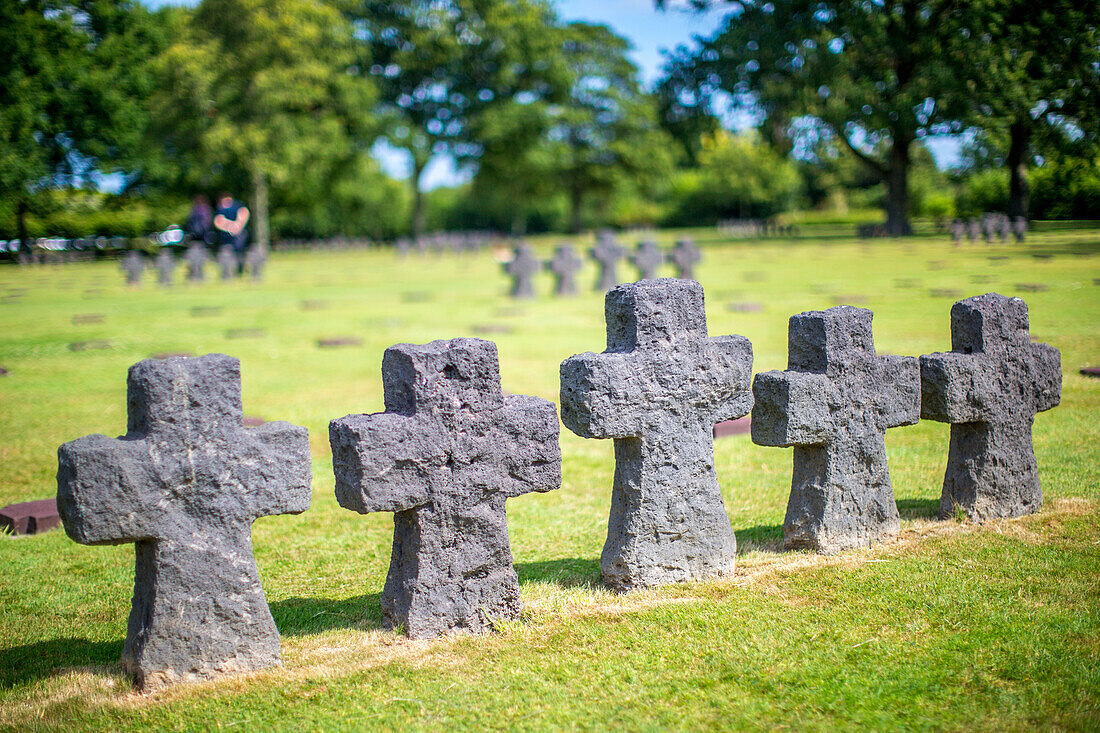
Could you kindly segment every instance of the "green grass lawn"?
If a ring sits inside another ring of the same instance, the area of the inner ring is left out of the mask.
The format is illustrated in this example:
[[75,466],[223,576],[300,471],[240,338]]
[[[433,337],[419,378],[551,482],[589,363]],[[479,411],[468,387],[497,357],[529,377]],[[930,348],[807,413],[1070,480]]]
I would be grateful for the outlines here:
[[[847,303],[873,308],[878,352],[916,355],[950,348],[949,311],[955,299],[990,291],[1023,296],[1030,304],[1032,337],[1062,349],[1063,404],[1037,417],[1033,434],[1046,503],[1038,516],[977,526],[936,521],[949,426],[928,422],[887,432],[891,474],[904,526],[898,543],[830,558],[778,551],[791,473],[791,452],[728,437],[715,444],[716,466],[741,553],[739,573],[729,582],[689,584],[617,597],[598,585],[613,468],[611,441],[586,441],[562,429],[563,488],[509,501],[511,539],[526,608],[523,618],[486,637],[414,642],[381,629],[380,595],[389,561],[392,521],[388,514],[358,515],[337,507],[326,423],[345,414],[382,410],[381,355],[390,344],[484,334],[498,343],[504,390],[558,400],[558,366],[565,356],[604,347],[602,292],[555,300],[549,274],[539,277],[540,297],[524,303],[506,299],[507,281],[491,254],[399,259],[387,251],[275,254],[263,283],[212,281],[196,286],[126,288],[116,262],[0,270],[0,419],[0,505],[54,495],[57,445],[89,433],[124,433],[126,372],[133,362],[163,352],[226,353],[241,358],[245,414],[308,426],[314,459],[314,505],[305,515],[263,518],[254,525],[255,554],[283,644],[283,668],[143,695],[134,692],[118,665],[132,593],[134,548],[78,546],[59,531],[32,537],[0,536],[0,728],[129,729],[524,729],[793,728],[1098,729],[1100,720],[1100,381],[1079,375],[1082,366],[1100,365],[1100,229],[1038,231],[1023,245],[951,247],[945,237],[863,243],[838,237],[756,242],[724,242],[708,231],[698,275],[706,291],[710,334],[742,333],[754,343],[756,371],[785,367],[787,320],[792,313]],[[319,338],[359,337],[359,346],[319,349]],[[109,340],[110,349],[71,350],[70,343]],[[591,264],[580,275],[586,287],[596,278]],[[536,243],[547,257],[557,237]],[[666,246],[681,233],[662,232]]]

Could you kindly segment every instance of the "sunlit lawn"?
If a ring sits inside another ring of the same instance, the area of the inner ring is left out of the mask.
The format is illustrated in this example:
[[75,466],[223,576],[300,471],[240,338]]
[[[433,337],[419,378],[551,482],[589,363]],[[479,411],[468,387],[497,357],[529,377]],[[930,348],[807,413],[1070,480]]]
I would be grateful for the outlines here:
[[[1024,244],[952,247],[945,237],[863,243],[840,238],[706,243],[698,276],[706,290],[710,334],[742,333],[753,341],[756,371],[785,367],[788,316],[844,302],[874,309],[877,351],[913,355],[949,348],[949,309],[957,298],[992,291],[1024,297],[1030,305],[1032,336],[1062,349],[1063,404],[1036,419],[1034,441],[1047,505],[1038,517],[973,527],[935,521],[947,445],[948,426],[929,422],[888,432],[890,470],[905,530],[899,544],[831,559],[777,552],[790,479],[791,453],[734,437],[716,442],[716,461],[726,503],[743,555],[733,582],[685,585],[620,598],[597,586],[613,468],[611,441],[585,441],[562,429],[563,487],[509,502],[510,535],[527,611],[491,637],[412,642],[380,629],[379,596],[390,556],[391,517],[344,512],[335,503],[326,423],[347,413],[381,411],[380,355],[388,344],[480,335],[498,342],[504,390],[557,400],[558,365],[567,355],[604,346],[602,293],[591,292],[595,266],[581,272],[582,296],[554,299],[549,274],[540,275],[537,300],[513,302],[494,254],[399,259],[387,250],[275,254],[263,283],[209,281],[199,286],[125,288],[115,262],[0,270],[0,419],[0,505],[53,495],[57,445],[88,433],[124,433],[126,369],[158,352],[229,353],[242,361],[245,414],[308,426],[314,455],[314,503],[303,516],[263,518],[254,526],[255,551],[269,602],[283,636],[283,669],[143,696],[134,693],[118,666],[132,589],[133,547],[79,547],[60,532],[25,538],[0,537],[0,725],[106,729],[283,728],[733,728],[1094,728],[1100,726],[1100,411],[1100,381],[1079,375],[1079,367],[1100,364],[1100,229],[1037,232]],[[359,346],[319,348],[319,338],[361,338]],[[72,350],[71,344],[100,340],[111,348]],[[560,238],[538,242],[545,257]],[[659,235],[667,247],[678,233]],[[98,313],[98,323],[74,322]]]

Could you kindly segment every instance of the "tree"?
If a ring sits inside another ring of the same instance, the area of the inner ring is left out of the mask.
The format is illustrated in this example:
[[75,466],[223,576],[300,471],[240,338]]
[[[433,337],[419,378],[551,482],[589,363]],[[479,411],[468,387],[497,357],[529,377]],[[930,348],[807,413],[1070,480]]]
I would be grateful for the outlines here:
[[1100,4],[1055,0],[1038,4],[1019,0],[974,0],[959,4],[951,14],[946,50],[960,93],[969,103],[967,120],[986,131],[985,139],[1000,142],[1009,176],[1008,213],[1011,217],[1027,216],[1029,207],[1028,169],[1038,137],[1100,136]]
[[131,0],[85,0],[75,3],[46,0],[0,1],[0,51],[5,61],[0,67],[0,196],[15,203],[18,236],[26,247],[28,239],[26,217],[35,192],[44,188],[85,183],[93,171],[134,164],[140,154],[140,141],[147,118],[142,100],[151,92],[153,80],[148,70],[148,59],[162,47],[163,39],[150,13]]
[[955,3],[948,0],[774,0],[767,2],[745,0],[734,4],[722,30],[713,38],[702,43],[694,58],[701,71],[696,91],[705,96],[721,89],[730,95],[734,106],[763,116],[763,134],[783,150],[796,150],[819,135],[840,141],[887,188],[886,213],[888,231],[896,235],[909,233],[909,176],[912,144],[926,133],[957,130],[960,102],[949,80],[952,70],[944,61],[941,26]]
[[379,87],[382,113],[388,120],[387,138],[391,144],[408,152],[412,161],[411,185],[413,196],[410,231],[417,237],[424,230],[424,209],[421,178],[430,161],[437,155],[449,154],[461,160],[472,160],[483,152],[477,138],[472,135],[471,119],[519,99],[524,105],[551,98],[559,86],[553,83],[554,44],[557,21],[551,6],[539,0],[359,0],[348,11],[360,44],[360,63]]
[[215,167],[244,176],[250,185],[254,244],[262,250],[268,247],[270,186],[289,185],[306,167],[322,167],[344,154],[354,139],[368,137],[364,131],[370,128],[371,86],[354,82],[351,29],[334,6],[318,0],[203,0],[186,32],[158,61],[162,93],[157,102],[158,117],[165,122],[160,137],[170,154],[194,158],[205,171]]

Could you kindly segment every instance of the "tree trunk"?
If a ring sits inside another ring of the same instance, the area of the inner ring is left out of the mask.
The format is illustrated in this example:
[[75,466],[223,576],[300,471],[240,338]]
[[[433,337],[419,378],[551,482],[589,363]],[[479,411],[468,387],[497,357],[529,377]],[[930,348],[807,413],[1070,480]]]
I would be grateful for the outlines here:
[[513,212],[511,227],[512,235],[516,237],[523,237],[526,233],[527,216],[524,208],[520,206],[516,206]]
[[425,216],[423,196],[420,186],[420,179],[423,172],[426,167],[426,163],[422,163],[416,160],[414,155],[414,166],[411,178],[413,198],[413,207],[411,215],[411,222],[410,233],[414,241],[418,239],[424,234],[425,226]]
[[886,231],[891,236],[907,236],[913,234],[909,219],[909,204],[908,175],[910,163],[909,148],[911,143],[909,139],[896,136],[890,154],[890,164],[885,176],[887,187],[886,214]]
[[270,228],[268,194],[268,185],[265,174],[257,169],[252,171],[252,181],[254,198],[253,203],[254,210],[253,214],[254,228],[253,245],[259,253],[266,254],[269,248],[270,240]]
[[580,233],[582,229],[583,190],[578,186],[575,185],[570,188],[570,232],[576,234]]
[[1030,142],[1031,130],[1026,121],[1017,120],[1010,125],[1010,145],[1007,161],[1007,165],[1009,172],[1009,194],[1007,215],[1012,219],[1028,217],[1029,201],[1029,190],[1027,176],[1027,168],[1028,150]]

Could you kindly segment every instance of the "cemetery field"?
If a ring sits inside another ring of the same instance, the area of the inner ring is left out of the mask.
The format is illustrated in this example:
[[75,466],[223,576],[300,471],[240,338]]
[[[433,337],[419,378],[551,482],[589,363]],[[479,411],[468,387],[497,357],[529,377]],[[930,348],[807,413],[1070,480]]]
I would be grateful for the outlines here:
[[[80,546],[59,530],[31,537],[0,536],[0,729],[221,729],[470,730],[776,728],[816,729],[1097,729],[1100,723],[1100,380],[1078,372],[1100,364],[1100,228],[1038,229],[1022,244],[951,246],[946,236],[860,242],[842,237],[731,241],[707,231],[692,231],[704,253],[696,275],[705,288],[710,335],[741,334],[753,341],[755,371],[786,368],[788,316],[843,303],[871,308],[877,352],[914,355],[950,349],[949,312],[955,300],[991,291],[1023,297],[1030,307],[1032,337],[1062,350],[1062,405],[1035,418],[1034,442],[1045,499],[1041,514],[978,525],[936,519],[950,427],[927,421],[886,432],[891,477],[903,525],[898,542],[827,558],[780,551],[792,451],[754,445],[745,434],[715,441],[715,464],[741,556],[734,578],[616,596],[598,585],[614,465],[611,441],[584,440],[561,428],[563,487],[508,501],[509,532],[526,611],[490,636],[412,642],[381,627],[380,597],[391,552],[392,516],[344,511],[336,504],[327,423],[349,413],[382,411],[381,357],[389,344],[476,335],[498,343],[503,390],[558,401],[558,364],[571,354],[604,349],[603,294],[590,291],[597,270],[587,257],[579,297],[554,298],[549,273],[539,275],[535,300],[511,301],[500,261],[508,252],[399,258],[387,250],[273,254],[263,283],[218,281],[212,266],[206,283],[160,288],[148,272],[140,288],[126,287],[116,261],[0,270],[0,505],[54,496],[58,445],[84,435],[125,433],[127,367],[154,354],[222,352],[241,359],[245,416],[308,426],[313,459],[313,504],[303,515],[261,518],[253,527],[254,550],[269,604],[282,636],[282,668],[145,694],[135,692],[118,665],[133,591],[134,546]],[[533,242],[546,259],[558,238]],[[682,232],[663,232],[657,237],[666,250]],[[624,263],[619,279],[634,280]]]

